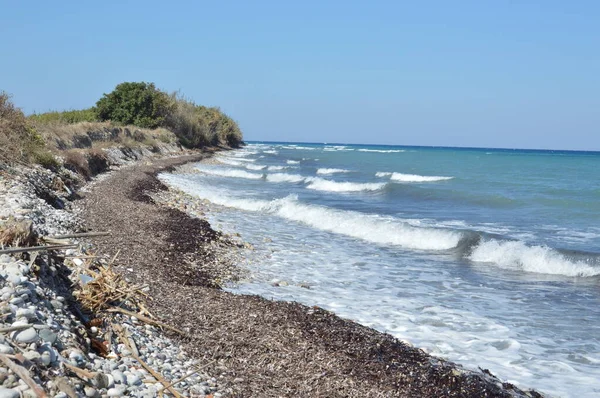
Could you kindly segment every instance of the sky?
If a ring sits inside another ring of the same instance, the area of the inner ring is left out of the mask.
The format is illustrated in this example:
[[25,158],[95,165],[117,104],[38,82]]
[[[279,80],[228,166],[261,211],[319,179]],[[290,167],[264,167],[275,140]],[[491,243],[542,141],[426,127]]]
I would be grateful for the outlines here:
[[0,88],[13,96],[13,102],[27,113],[87,108],[123,81],[147,81],[168,92],[177,90],[198,104],[219,107],[238,122],[247,140],[553,149],[600,150],[600,1],[480,1],[188,1],[84,1],[0,1]]

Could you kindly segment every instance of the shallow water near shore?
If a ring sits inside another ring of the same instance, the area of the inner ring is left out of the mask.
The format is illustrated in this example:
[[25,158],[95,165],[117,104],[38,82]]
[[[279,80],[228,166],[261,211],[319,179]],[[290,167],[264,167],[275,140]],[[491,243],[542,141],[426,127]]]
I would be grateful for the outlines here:
[[311,144],[253,143],[243,149],[217,155],[214,162],[196,164],[197,174],[160,174],[163,181],[213,204],[208,220],[219,229],[240,234],[257,249],[241,265],[251,270],[251,278],[230,289],[235,292],[256,294],[280,300],[293,300],[330,309],[339,315],[393,335],[437,355],[472,368],[486,368],[504,380],[556,396],[592,397],[600,394],[600,153]]

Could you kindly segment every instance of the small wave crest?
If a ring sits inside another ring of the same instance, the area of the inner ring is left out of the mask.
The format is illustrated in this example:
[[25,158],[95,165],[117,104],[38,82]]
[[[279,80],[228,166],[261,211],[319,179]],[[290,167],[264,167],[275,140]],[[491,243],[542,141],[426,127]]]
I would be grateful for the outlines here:
[[547,246],[529,246],[521,241],[505,241],[492,239],[479,242],[468,257],[471,261],[490,263],[503,268],[522,270],[528,272],[576,277],[587,277],[600,275],[600,263],[598,257],[589,257],[585,260],[573,258]]
[[272,171],[276,171],[283,170],[287,168],[286,166],[269,166],[268,165],[267,170]]
[[225,177],[238,178],[253,179],[257,180],[263,178],[263,174],[251,173],[243,170],[235,169],[213,168],[206,168],[196,167],[199,171],[205,174],[214,176]]
[[255,171],[259,170],[263,170],[268,166],[262,165],[249,164],[245,165],[245,167],[250,170],[255,170]]
[[409,174],[394,172],[378,172],[374,175],[379,178],[389,177],[391,181],[402,182],[432,182],[449,180],[455,177],[437,176],[426,176],[413,174]]
[[296,174],[278,173],[274,173],[266,175],[266,180],[270,182],[287,182],[294,183],[303,182],[305,179],[305,177]]
[[338,182],[320,178],[318,177],[314,177],[305,179],[308,183],[307,188],[310,189],[322,191],[337,192],[348,192],[371,191],[376,191],[380,190],[386,186],[386,183],[365,183],[343,182]]
[[321,168],[316,171],[317,174],[329,175],[327,174],[346,173],[350,172],[350,170],[334,168]]
[[286,163],[292,165],[299,164],[300,162],[301,161],[291,160],[287,160]]
[[401,153],[406,151],[404,150],[385,150],[367,149],[358,149],[359,152],[364,152],[383,153]]

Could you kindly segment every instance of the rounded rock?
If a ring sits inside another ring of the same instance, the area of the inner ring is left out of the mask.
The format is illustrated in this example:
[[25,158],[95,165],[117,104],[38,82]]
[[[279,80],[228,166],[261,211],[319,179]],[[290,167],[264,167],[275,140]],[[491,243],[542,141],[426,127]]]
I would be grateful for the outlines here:
[[20,393],[18,391],[11,389],[3,387],[0,387],[0,398],[18,398],[20,397]]
[[19,331],[13,332],[12,336],[13,340],[14,340],[20,343],[32,343],[37,341],[39,337],[35,329],[31,328],[29,328]]

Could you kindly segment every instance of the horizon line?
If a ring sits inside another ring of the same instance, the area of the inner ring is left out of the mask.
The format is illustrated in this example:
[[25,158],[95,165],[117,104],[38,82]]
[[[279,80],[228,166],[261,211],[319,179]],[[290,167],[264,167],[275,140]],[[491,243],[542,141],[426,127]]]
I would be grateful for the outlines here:
[[587,153],[591,153],[600,154],[600,149],[596,150],[572,149],[552,149],[530,148],[491,147],[464,146],[466,147],[458,146],[432,145],[418,145],[396,144],[378,144],[329,142],[290,141],[251,140],[244,140],[245,143],[250,142],[277,144],[295,144],[318,145],[333,145],[356,146],[380,146],[393,147],[416,148],[447,149],[460,149],[483,150],[517,151],[553,152],[564,152]]

